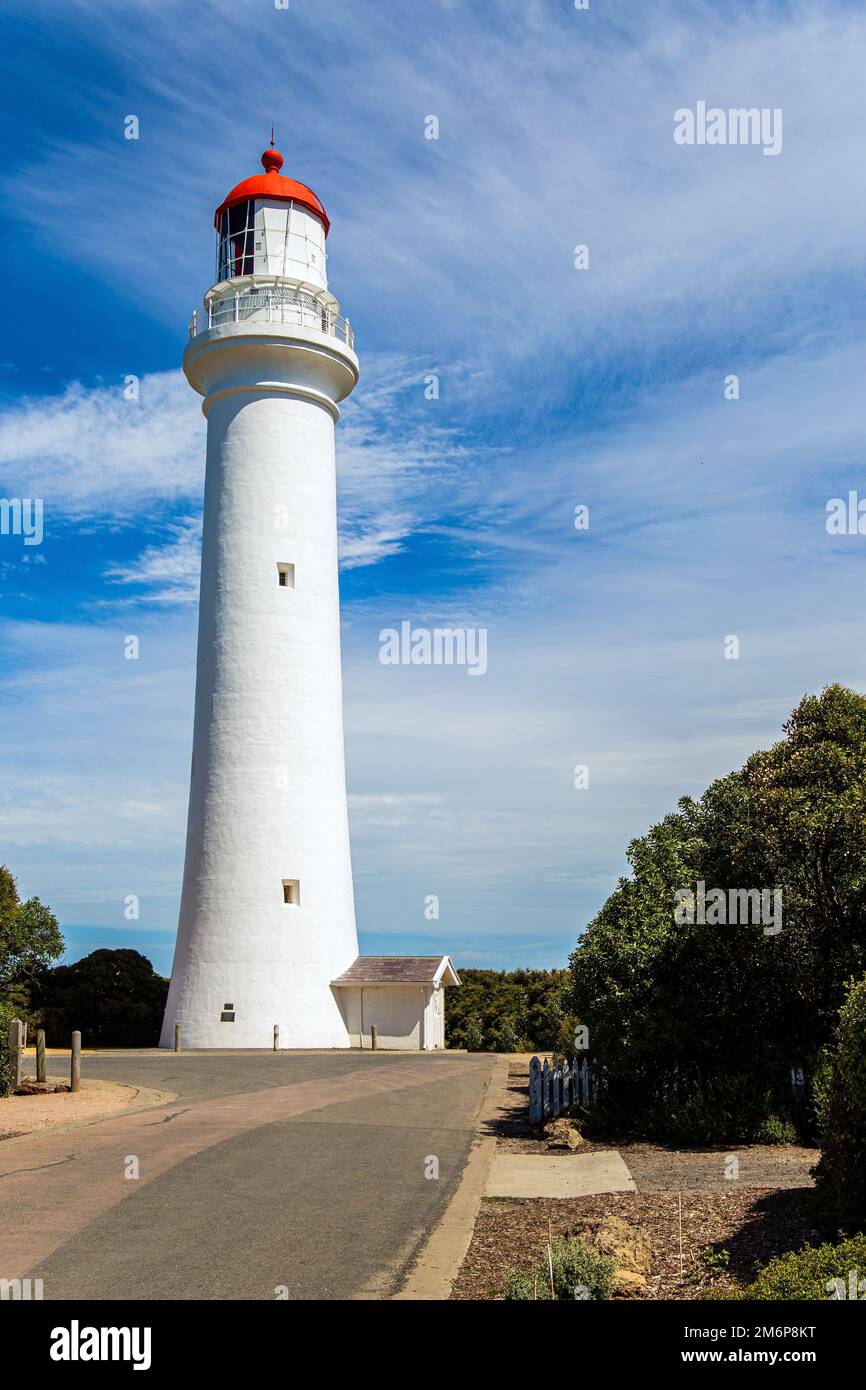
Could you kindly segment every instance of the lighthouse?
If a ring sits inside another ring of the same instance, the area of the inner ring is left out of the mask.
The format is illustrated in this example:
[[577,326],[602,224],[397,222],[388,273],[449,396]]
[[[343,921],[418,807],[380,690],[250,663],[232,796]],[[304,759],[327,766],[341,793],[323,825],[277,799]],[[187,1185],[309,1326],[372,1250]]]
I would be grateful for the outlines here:
[[193,318],[182,366],[190,384],[203,398],[207,443],[194,727],[185,863],[176,949],[161,1042],[168,1046],[179,1023],[184,1047],[260,1047],[272,1045],[276,1026],[282,1047],[338,1047],[350,1045],[332,982],[358,955],[350,857],[343,741],[336,514],[335,423],[359,376],[351,329],[328,285],[326,243],[330,224],[323,204],[310,188],[282,174],[283,156],[272,147],[262,155],[263,172],[236,185],[216,210],[216,279]]
[[309,1048],[382,1047],[431,1049],[444,1046],[444,985],[460,983],[448,957],[359,957],[353,899],[344,758],[339,613],[334,426],[360,375],[352,331],[328,285],[326,247],[330,224],[323,203],[309,187],[282,174],[283,156],[272,146],[262,156],[263,172],[236,184],[216,210],[216,279],[192,319],[182,365],[189,383],[203,398],[207,440],[195,704],[186,849],[176,948],[160,1044],[172,1047],[179,1024],[183,1048]]

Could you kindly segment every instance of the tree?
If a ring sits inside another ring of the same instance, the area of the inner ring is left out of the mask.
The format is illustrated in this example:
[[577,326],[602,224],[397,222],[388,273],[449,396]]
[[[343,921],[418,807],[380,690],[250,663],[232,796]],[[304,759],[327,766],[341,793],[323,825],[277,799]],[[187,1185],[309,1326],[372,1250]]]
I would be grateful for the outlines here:
[[154,972],[151,962],[137,951],[100,949],[70,965],[42,972],[35,980],[34,1002],[49,1045],[66,1045],[72,1031],[79,1030],[87,1044],[134,1047],[157,1045],[169,982]]
[[[821,1047],[828,1042],[847,976],[866,970],[866,698],[835,684],[817,696],[805,696],[784,727],[786,737],[769,750],[752,755],[742,769],[714,782],[699,799],[683,798],[677,810],[628,847],[632,875],[622,880],[578,942],[571,959],[571,1008],[590,1031],[590,1050],[606,1070],[607,1103],[630,1126],[665,1137],[724,1142],[756,1138],[787,1104],[789,1065],[814,1066]],[[766,921],[675,919],[676,893],[697,892],[698,882],[729,895],[756,890],[782,893],[781,931],[765,932]]]
[[554,1048],[560,1033],[562,989],[568,981],[568,972],[563,970],[526,970],[504,971],[460,969],[461,988],[449,990],[446,1013],[446,1043],[447,1047],[492,1051],[547,1050]]
[[64,950],[64,942],[56,916],[36,896],[21,903],[14,878],[6,866],[0,866],[0,993],[9,996],[31,982],[37,972],[62,955]]

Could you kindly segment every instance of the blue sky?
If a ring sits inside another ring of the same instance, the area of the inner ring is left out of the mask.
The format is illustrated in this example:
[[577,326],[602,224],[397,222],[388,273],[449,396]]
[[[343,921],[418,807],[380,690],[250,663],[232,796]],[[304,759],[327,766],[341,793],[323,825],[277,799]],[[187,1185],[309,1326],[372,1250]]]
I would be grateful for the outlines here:
[[[363,378],[338,427],[347,765],[359,930],[365,952],[450,951],[460,965],[559,965],[624,868],[626,843],[676,803],[778,737],[787,710],[831,679],[866,688],[862,609],[865,536],[828,536],[826,502],[865,486],[863,74],[866,20],[855,4],[602,4],[578,12],[568,0],[291,3],[43,0],[37,8],[7,3],[2,20],[3,244],[10,259],[0,366],[0,497],[42,497],[46,532],[40,547],[0,535],[0,859],[59,913],[73,957],[101,945],[132,945],[169,970],[182,867],[191,732],[204,420],[179,368],[189,316],[213,278],[213,210],[234,183],[256,170],[273,121],[287,172],[316,189],[330,214],[329,277],[356,330]],[[458,668],[381,666],[378,631],[403,622],[488,628],[488,674],[475,680]],[[782,108],[783,150],[676,145],[673,112],[696,104]],[[140,636],[141,660],[123,660],[123,638]],[[590,507],[590,529],[574,531],[575,505]],[[590,767],[590,789],[574,789],[574,765]],[[574,269],[575,245],[590,247],[589,270]],[[441,918],[425,921],[424,897],[436,893]],[[141,899],[139,921],[123,919],[128,894]],[[740,660],[723,658],[727,635],[739,636]],[[128,375],[141,378],[140,400],[123,397]],[[123,138],[128,114],[140,118],[140,139]],[[440,376],[439,400],[424,398],[428,374]],[[740,377],[739,400],[723,396],[728,374]],[[439,140],[424,139],[427,116],[439,117]]]

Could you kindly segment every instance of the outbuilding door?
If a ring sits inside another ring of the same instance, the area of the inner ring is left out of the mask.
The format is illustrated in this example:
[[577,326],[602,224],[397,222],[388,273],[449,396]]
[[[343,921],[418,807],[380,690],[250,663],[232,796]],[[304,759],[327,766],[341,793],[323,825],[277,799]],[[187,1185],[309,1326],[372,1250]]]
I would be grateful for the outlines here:
[[371,1047],[371,1026],[375,1024],[378,1030],[378,1048],[391,1050],[421,1048],[421,1023],[424,1004],[424,994],[422,989],[416,986],[389,987],[362,989],[362,1002],[363,1048]]

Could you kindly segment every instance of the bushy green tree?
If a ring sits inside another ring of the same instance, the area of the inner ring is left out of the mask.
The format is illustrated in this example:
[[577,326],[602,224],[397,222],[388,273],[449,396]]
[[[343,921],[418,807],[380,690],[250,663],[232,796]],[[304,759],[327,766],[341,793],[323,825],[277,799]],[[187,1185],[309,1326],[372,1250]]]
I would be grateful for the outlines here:
[[33,897],[24,902],[20,900],[15,879],[5,864],[0,866],[0,994],[7,999],[15,992],[22,994],[38,971],[63,955],[64,943],[56,916],[38,898]]
[[446,1046],[471,1050],[499,1051],[548,1050],[556,1047],[562,1016],[562,992],[569,979],[567,970],[523,970],[505,971],[460,969],[461,987],[448,990],[446,1009]]
[[41,972],[34,982],[34,1003],[49,1046],[67,1046],[72,1031],[81,1031],[85,1044],[122,1047],[155,1046],[158,1042],[169,982],[154,972],[151,962],[137,951],[100,949],[71,965]]
[[[784,1133],[790,1064],[813,1066],[830,1033],[847,974],[866,967],[866,698],[837,684],[803,699],[785,726],[785,738],[769,750],[752,755],[742,769],[713,783],[700,799],[682,798],[677,810],[628,847],[631,876],[624,878],[580,939],[571,960],[571,1008],[590,1029],[590,1049],[597,1065],[606,1068],[602,1102],[623,1128],[681,1140],[729,1142],[760,1138],[769,1129]],[[676,891],[695,890],[699,880],[709,888],[782,891],[782,931],[768,935],[762,923],[683,922],[675,920]]]

